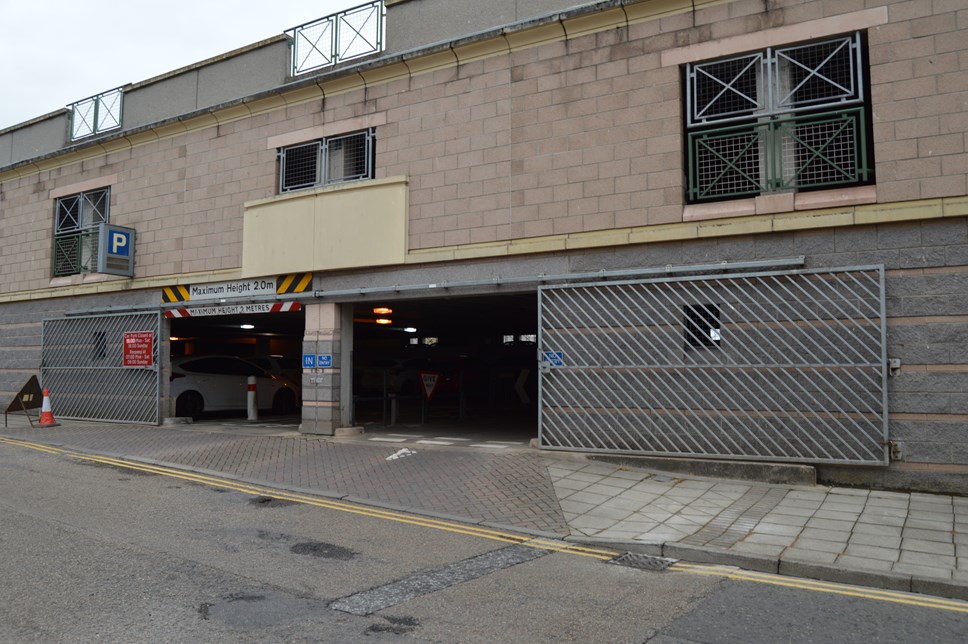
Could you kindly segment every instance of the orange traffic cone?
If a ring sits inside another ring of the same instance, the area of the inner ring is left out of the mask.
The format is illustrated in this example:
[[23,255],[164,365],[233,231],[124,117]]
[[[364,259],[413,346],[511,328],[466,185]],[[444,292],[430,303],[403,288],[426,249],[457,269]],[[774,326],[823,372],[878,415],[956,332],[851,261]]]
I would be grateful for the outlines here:
[[42,427],[52,427],[59,426],[53,415],[49,396],[49,392],[46,387],[43,391],[43,398],[39,424]]

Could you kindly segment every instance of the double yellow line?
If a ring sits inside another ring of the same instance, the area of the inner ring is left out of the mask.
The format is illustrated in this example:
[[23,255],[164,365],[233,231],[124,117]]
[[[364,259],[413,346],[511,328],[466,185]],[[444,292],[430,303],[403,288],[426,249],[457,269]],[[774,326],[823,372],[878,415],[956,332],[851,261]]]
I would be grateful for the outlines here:
[[281,500],[407,524],[530,547],[605,560],[614,559],[620,552],[574,545],[550,539],[537,538],[471,525],[406,514],[334,500],[268,488],[228,479],[160,466],[83,453],[17,439],[0,436],[0,442],[41,452],[179,479],[203,485]]
[[[573,545],[550,539],[537,538],[471,525],[406,514],[334,500],[294,493],[166,467],[83,453],[22,440],[0,436],[0,442],[36,451],[179,479],[203,485],[369,517],[502,542],[609,561],[623,553],[617,551]],[[845,585],[743,570],[725,566],[702,565],[678,562],[666,569],[673,572],[716,576],[736,580],[777,586],[963,613],[968,613],[968,602],[907,593]]]
[[962,601],[896,591],[883,590],[791,577],[784,577],[769,573],[762,573],[721,566],[694,564],[679,562],[667,569],[678,572],[724,577],[729,579],[839,595],[963,613],[968,613],[968,603]]

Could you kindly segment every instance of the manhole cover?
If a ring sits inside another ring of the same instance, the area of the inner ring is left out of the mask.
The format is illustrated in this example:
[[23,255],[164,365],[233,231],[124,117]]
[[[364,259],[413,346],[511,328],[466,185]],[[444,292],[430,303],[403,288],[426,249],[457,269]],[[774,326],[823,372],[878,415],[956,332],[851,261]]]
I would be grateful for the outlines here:
[[678,560],[674,559],[647,555],[636,553],[628,552],[609,561],[609,563],[645,570],[656,571],[663,571]]

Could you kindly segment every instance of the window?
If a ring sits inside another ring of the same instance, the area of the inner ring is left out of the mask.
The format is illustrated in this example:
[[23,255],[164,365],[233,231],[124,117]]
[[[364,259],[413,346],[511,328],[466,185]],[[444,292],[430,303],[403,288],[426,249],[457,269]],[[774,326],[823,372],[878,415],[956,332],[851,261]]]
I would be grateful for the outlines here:
[[374,156],[374,134],[372,129],[360,132],[326,138],[315,142],[288,147],[280,150],[280,191],[284,192],[324,185],[356,180],[373,178]]
[[110,188],[102,188],[57,199],[55,210],[55,226],[53,264],[54,277],[71,275],[95,271],[97,267],[98,245],[98,225],[109,221]]
[[861,33],[689,65],[685,69],[688,176],[688,201],[692,203],[777,192],[816,189],[873,182],[870,110],[865,81],[864,41]]

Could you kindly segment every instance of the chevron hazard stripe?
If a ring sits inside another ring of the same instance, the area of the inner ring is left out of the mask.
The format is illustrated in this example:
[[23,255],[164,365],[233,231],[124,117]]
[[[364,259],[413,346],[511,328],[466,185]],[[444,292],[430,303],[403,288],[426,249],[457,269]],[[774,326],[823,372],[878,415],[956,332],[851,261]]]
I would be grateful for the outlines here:
[[313,273],[300,273],[298,274],[291,274],[278,277],[276,290],[277,294],[281,294],[300,293],[305,291],[312,286]]
[[164,287],[162,297],[164,303],[171,303],[184,302],[189,300],[189,290],[184,286],[177,285],[173,286]]

